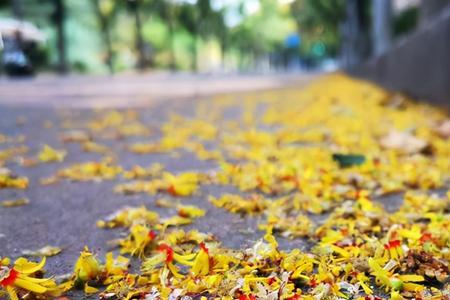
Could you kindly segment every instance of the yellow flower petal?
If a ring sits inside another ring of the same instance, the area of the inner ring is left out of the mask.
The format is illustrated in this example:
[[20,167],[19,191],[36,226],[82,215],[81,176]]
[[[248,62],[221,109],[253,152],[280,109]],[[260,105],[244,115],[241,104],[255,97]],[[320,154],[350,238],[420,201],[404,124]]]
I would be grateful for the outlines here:
[[23,279],[19,277],[14,281],[14,285],[15,285],[29,291],[41,294],[47,292],[47,288],[43,286],[33,282],[26,280]]

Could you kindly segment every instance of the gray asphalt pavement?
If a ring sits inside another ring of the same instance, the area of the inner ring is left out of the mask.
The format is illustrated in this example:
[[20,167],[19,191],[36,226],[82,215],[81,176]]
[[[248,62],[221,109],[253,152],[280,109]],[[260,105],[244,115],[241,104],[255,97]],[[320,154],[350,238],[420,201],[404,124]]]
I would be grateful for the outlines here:
[[[101,257],[108,250],[107,241],[121,236],[121,230],[103,230],[96,227],[96,221],[125,206],[138,206],[143,204],[165,216],[173,215],[173,211],[156,207],[153,200],[162,197],[142,194],[131,196],[124,196],[113,193],[113,187],[121,179],[99,183],[62,181],[57,184],[45,186],[39,183],[40,179],[50,176],[62,168],[78,162],[101,160],[101,154],[83,152],[77,144],[63,145],[59,137],[64,119],[69,118],[88,121],[92,115],[91,107],[139,107],[143,122],[153,128],[159,128],[170,113],[176,111],[184,115],[192,114],[192,101],[218,93],[251,91],[277,88],[307,83],[313,75],[251,76],[221,76],[157,74],[156,75],[83,78],[79,77],[57,78],[51,77],[14,81],[2,79],[0,83],[0,133],[15,137],[25,135],[29,156],[36,155],[45,143],[57,148],[65,148],[69,151],[63,163],[42,164],[32,167],[22,167],[16,163],[7,163],[7,167],[17,174],[27,176],[31,182],[26,190],[0,189],[0,200],[24,198],[31,200],[29,205],[10,208],[0,207],[0,256],[19,257],[23,250],[35,250],[47,245],[57,246],[63,248],[62,254],[48,259],[48,271],[52,274],[62,274],[70,272],[76,258],[85,245],[97,251]],[[193,228],[216,235],[227,246],[239,248],[251,245],[262,235],[256,228],[257,218],[244,218],[213,207],[207,200],[208,196],[234,191],[229,187],[216,187],[203,187],[201,193],[182,202],[186,204],[195,204],[208,210],[207,216],[186,229]],[[193,170],[208,171],[217,169],[217,163],[199,160],[188,152],[176,158],[166,154],[144,155],[133,154],[126,150],[123,142],[113,142],[109,140],[99,141],[107,143],[118,156],[121,167],[129,168],[136,164],[144,166],[157,162],[164,164],[167,170],[174,172]],[[307,241],[285,242],[286,247],[307,247]],[[0,150],[14,145],[0,143]],[[45,128],[48,122],[55,125],[51,128]]]

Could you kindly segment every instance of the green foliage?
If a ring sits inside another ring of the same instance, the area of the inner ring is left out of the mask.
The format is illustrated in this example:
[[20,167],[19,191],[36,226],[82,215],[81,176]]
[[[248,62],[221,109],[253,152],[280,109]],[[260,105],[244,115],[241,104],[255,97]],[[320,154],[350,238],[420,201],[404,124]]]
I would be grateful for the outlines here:
[[[336,54],[339,44],[339,23],[343,17],[343,0],[297,0],[291,5],[281,5],[278,0],[259,0],[260,9],[255,12],[247,12],[245,0],[236,0],[234,4],[217,9],[212,6],[212,0],[185,1],[177,0],[64,0],[66,10],[65,22],[67,58],[72,70],[87,72],[108,72],[107,61],[111,61],[111,68],[116,71],[134,68],[145,49],[155,67],[166,68],[173,66],[179,69],[197,68],[197,58],[208,47],[220,49],[222,59],[227,55],[232,62],[241,61],[242,65],[250,66],[260,57],[267,56],[272,53],[283,53],[285,37],[298,30],[302,35],[302,47],[304,54],[325,50],[325,55]],[[24,17],[39,26],[48,36],[46,47],[49,67],[56,65],[58,61],[56,25],[53,19],[55,4],[54,0],[18,0],[24,2]],[[241,21],[231,27],[226,25],[225,18],[232,11]],[[0,0],[0,15],[10,14],[10,1]],[[137,24],[136,18],[137,14],[141,18]],[[141,33],[140,45],[137,32]]]
[[291,7],[292,13],[298,25],[298,27],[303,39],[302,49],[305,55],[311,55],[315,43],[320,42],[325,46],[326,52],[328,55],[332,56],[336,55],[340,46],[340,26],[345,17],[345,0],[297,0],[292,3]]
[[253,52],[256,54],[269,53],[282,45],[285,37],[291,32],[295,30],[295,24],[290,18],[289,11],[282,11],[277,4],[277,0],[261,0],[261,8],[259,12],[249,16],[238,26],[232,29],[231,34],[232,44],[245,51]]
[[169,46],[167,42],[169,33],[166,25],[162,19],[158,16],[154,16],[145,20],[143,28],[143,32],[145,40],[150,42],[155,50],[162,51]]
[[419,9],[416,7],[411,7],[406,9],[401,12],[396,16],[395,15],[393,27],[394,36],[399,36],[407,33],[414,29],[417,25],[419,17]]

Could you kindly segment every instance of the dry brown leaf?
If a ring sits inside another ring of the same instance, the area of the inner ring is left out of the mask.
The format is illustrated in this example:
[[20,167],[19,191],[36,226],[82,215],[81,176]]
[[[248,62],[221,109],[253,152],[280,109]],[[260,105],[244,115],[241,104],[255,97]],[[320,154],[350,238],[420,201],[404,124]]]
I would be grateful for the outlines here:
[[66,143],[75,142],[86,142],[91,140],[91,136],[87,133],[81,130],[70,130],[61,134],[61,140]]
[[380,139],[380,144],[383,148],[388,149],[398,150],[405,153],[410,154],[417,153],[423,150],[428,146],[427,142],[412,135],[413,134],[397,131],[392,129],[388,134]]
[[4,175],[6,176],[11,174],[11,172],[8,168],[2,167],[0,167],[0,175]]
[[38,160],[34,158],[19,157],[18,160],[18,162],[21,166],[26,167],[33,167],[37,165],[38,164]]
[[435,130],[437,134],[443,138],[447,139],[450,138],[450,119],[444,121],[438,126],[437,126]]
[[47,257],[54,256],[60,253],[62,250],[61,248],[48,245],[36,250],[23,250],[22,253],[23,255],[30,256],[45,256]]
[[166,208],[171,208],[175,206],[176,205],[172,202],[166,199],[157,199],[156,201],[155,199],[155,204],[157,207]]
[[50,185],[58,182],[59,179],[55,176],[49,176],[51,177],[41,178],[40,180],[40,184],[43,185]]

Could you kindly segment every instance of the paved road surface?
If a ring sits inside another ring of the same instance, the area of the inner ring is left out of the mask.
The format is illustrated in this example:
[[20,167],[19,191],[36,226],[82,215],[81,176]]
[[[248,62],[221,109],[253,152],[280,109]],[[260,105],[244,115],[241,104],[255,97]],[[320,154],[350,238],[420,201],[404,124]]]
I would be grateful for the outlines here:
[[[47,268],[51,274],[62,274],[70,272],[75,259],[85,244],[101,254],[109,250],[107,241],[120,237],[124,231],[97,229],[95,222],[125,205],[136,206],[144,204],[164,216],[173,215],[173,212],[157,208],[153,203],[158,196],[143,195],[125,196],[114,194],[112,190],[117,181],[107,181],[100,183],[61,182],[55,185],[42,186],[38,183],[40,179],[74,163],[101,159],[101,155],[81,151],[79,145],[62,145],[58,137],[63,119],[68,117],[83,121],[89,119],[93,111],[84,109],[90,107],[139,107],[144,123],[156,127],[162,124],[170,111],[188,115],[192,113],[191,101],[219,93],[242,92],[303,85],[315,76],[308,75],[256,76],[245,75],[237,76],[206,76],[176,75],[160,73],[155,75],[106,77],[40,78],[35,80],[9,81],[4,79],[0,80],[0,133],[12,136],[25,135],[30,154],[36,154],[44,143],[58,148],[63,147],[68,150],[67,159],[61,163],[40,165],[27,169],[14,163],[9,166],[16,174],[29,176],[30,186],[25,190],[0,189],[0,200],[27,197],[31,204],[15,208],[0,208],[0,256],[19,257],[23,249],[37,249],[48,244],[63,247],[63,253],[49,259]],[[209,194],[214,195],[234,191],[229,187],[210,187],[206,186],[201,193],[187,200],[185,204],[196,204],[209,210],[207,216],[195,222],[195,229],[215,234],[227,247],[242,248],[253,244],[262,234],[256,230],[257,217],[243,218],[212,207],[206,199]],[[109,140],[109,145],[118,156],[118,160],[125,169],[137,164],[145,166],[159,161],[171,172],[190,170],[210,171],[217,168],[217,163],[197,160],[192,154],[184,153],[180,158],[164,154],[139,156],[124,149],[123,144]],[[301,240],[290,241],[280,240],[283,248],[308,248],[308,242]],[[392,210],[400,203],[389,199]],[[56,126],[43,129],[49,121]],[[192,99],[188,101],[176,101],[179,99]],[[0,144],[0,149],[7,147]]]
[[[306,84],[314,75],[252,76],[248,75],[232,76],[173,75],[164,73],[143,76],[131,75],[112,77],[82,77],[56,78],[52,77],[14,81],[0,79],[0,133],[10,136],[25,135],[30,155],[35,155],[45,143],[68,151],[67,159],[63,163],[45,164],[26,169],[14,163],[7,166],[17,174],[27,176],[31,182],[27,190],[0,189],[0,200],[27,197],[30,201],[29,205],[13,208],[0,208],[0,256],[18,257],[24,249],[37,249],[49,244],[63,248],[62,254],[49,259],[47,268],[51,274],[62,274],[70,272],[73,264],[83,246],[87,245],[101,254],[109,250],[107,241],[120,237],[121,230],[104,230],[96,228],[96,220],[103,218],[125,205],[136,206],[144,204],[164,215],[173,215],[174,212],[159,209],[152,204],[156,197],[146,195],[124,196],[113,193],[112,189],[117,182],[108,181],[100,183],[61,182],[55,185],[43,186],[39,184],[40,179],[53,174],[58,170],[74,163],[101,159],[101,154],[86,153],[80,150],[79,145],[63,145],[58,138],[63,120],[68,117],[87,121],[92,114],[91,107],[140,107],[143,122],[157,128],[166,118],[169,113],[176,111],[182,114],[192,114],[192,106],[190,101],[218,93],[253,91]],[[222,187],[206,187],[203,192],[186,202],[204,207],[211,211],[194,225],[196,229],[213,233],[228,246],[239,248],[250,245],[262,235],[256,231],[257,218],[242,218],[212,207],[206,200],[207,194],[218,195],[231,189]],[[163,163],[169,171],[197,170],[206,171],[217,168],[216,163],[200,161],[188,153],[177,159],[168,155],[137,156],[126,151],[121,144],[112,142],[109,146],[118,154],[120,163],[125,169],[137,164],[145,166],[155,162]],[[307,243],[297,241],[290,246],[304,247]],[[43,129],[50,122],[56,126]],[[8,146],[0,143],[0,150]],[[180,99],[192,99],[188,101],[177,101]]]

